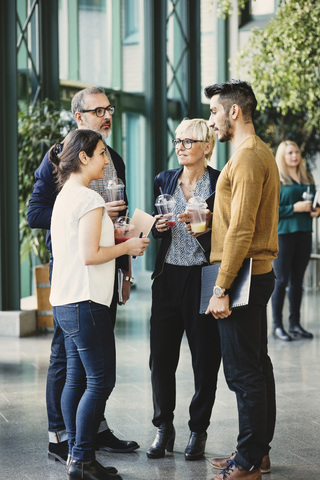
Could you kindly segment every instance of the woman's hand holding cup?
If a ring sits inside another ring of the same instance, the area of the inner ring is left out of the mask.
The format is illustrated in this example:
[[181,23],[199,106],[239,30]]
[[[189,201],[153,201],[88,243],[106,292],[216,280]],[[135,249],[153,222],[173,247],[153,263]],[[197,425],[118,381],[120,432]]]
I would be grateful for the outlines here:
[[294,204],[293,205],[293,211],[298,213],[305,212],[311,212],[312,210],[312,201],[310,200],[301,200],[303,201],[299,201]]
[[[154,217],[158,219],[159,227],[155,226],[159,232],[167,230],[174,227],[176,222],[175,223],[175,218],[174,214],[176,202],[174,198],[170,195],[166,194],[161,194],[156,198],[155,205],[159,214]],[[161,217],[162,221],[159,221]]]
[[114,201],[106,202],[105,204],[105,208],[109,216],[113,222],[118,218],[120,212],[123,212],[127,208],[126,204],[124,200],[117,200],[119,201]]
[[210,225],[212,220],[212,213],[208,208],[206,211],[206,228],[203,232],[199,233],[192,232],[191,219],[189,212],[187,211],[181,214],[177,214],[177,218],[180,223],[185,222],[185,228],[190,235],[194,238],[195,238],[205,233],[206,233],[211,229]]
[[195,236],[192,231],[190,221],[190,216],[188,211],[183,212],[185,213],[179,214],[177,216],[178,222],[183,223],[185,223],[185,228],[187,231],[191,236]]
[[170,223],[170,216],[174,215],[171,213],[172,214],[156,215],[155,217],[156,221],[155,226],[157,230],[160,233],[168,230],[173,227],[171,227],[169,221]]

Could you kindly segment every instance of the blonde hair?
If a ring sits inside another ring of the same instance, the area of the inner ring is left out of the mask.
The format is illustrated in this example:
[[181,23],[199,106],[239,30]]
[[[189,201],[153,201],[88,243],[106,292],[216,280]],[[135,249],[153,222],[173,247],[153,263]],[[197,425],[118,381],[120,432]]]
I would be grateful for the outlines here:
[[206,120],[197,118],[192,119],[184,119],[177,127],[175,131],[176,134],[183,133],[187,130],[190,130],[194,139],[200,140],[208,143],[211,145],[211,149],[205,156],[204,164],[206,166],[212,155],[216,140],[216,137],[213,131],[208,125]]
[[[293,183],[291,178],[289,174],[288,168],[285,161],[285,155],[286,147],[291,145],[296,147],[299,151],[300,155],[301,156],[301,151],[297,144],[290,140],[282,141],[278,147],[275,158],[278,166],[280,177],[280,181],[285,185],[290,185]],[[301,160],[297,168],[297,172],[300,179],[301,183],[306,185],[311,184],[315,184],[312,175],[307,172],[304,161],[301,157]]]

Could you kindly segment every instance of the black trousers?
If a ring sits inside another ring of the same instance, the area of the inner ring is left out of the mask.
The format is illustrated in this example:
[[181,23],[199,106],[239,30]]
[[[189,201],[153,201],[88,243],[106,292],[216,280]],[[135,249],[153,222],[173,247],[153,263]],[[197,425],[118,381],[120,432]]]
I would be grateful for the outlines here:
[[199,315],[201,279],[201,266],[184,267],[165,264],[163,273],[154,280],[152,288],[152,304],[150,342],[151,349],[150,356],[150,363],[154,411],[153,424],[158,427],[161,423],[173,420],[176,403],[176,380],[175,375],[179,360],[181,340],[185,331],[191,353],[195,392],[191,401],[189,411],[190,415],[189,426],[190,430],[196,432],[205,432],[209,425],[212,409],[215,399],[218,372],[221,359],[219,335],[216,320],[210,315]]
[[266,306],[274,287],[274,274],[272,270],[269,274],[252,275],[249,303],[248,307],[241,309],[235,309],[227,319],[218,319],[218,325],[221,342],[222,356],[225,376],[229,389],[235,392],[237,401],[239,424],[236,461],[248,471],[253,466],[258,467],[261,463],[262,457],[270,451],[270,443],[273,437],[276,418],[275,387],[272,362],[268,355],[267,340],[267,325]]
[[312,245],[312,232],[295,232],[293,233],[279,235],[279,251],[277,259],[274,262],[274,268],[276,276],[275,288],[272,297],[272,307],[274,328],[283,327],[283,314],[282,314],[285,296],[286,288],[289,282],[288,294],[289,304],[289,326],[293,327],[300,324],[300,311],[303,289],[303,279],[310,257]]

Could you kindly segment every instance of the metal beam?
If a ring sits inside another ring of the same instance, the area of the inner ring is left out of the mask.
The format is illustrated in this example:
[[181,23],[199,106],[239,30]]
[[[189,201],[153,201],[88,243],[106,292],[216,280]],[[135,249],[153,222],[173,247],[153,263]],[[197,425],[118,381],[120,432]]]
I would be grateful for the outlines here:
[[[217,18],[217,42],[216,53],[218,61],[217,70],[217,82],[222,83],[228,80],[228,18]],[[229,155],[228,143],[223,143],[217,142],[216,149],[217,147],[217,167],[220,171],[228,161]]]
[[59,50],[58,27],[58,0],[42,1],[39,3],[40,17],[40,26],[41,32],[40,37],[41,41],[39,47],[41,54],[41,65],[40,72],[42,86],[41,91],[41,98],[43,99],[48,98],[54,101],[59,101]]
[[188,0],[188,14],[189,36],[189,58],[188,67],[189,75],[188,73],[189,83],[189,114],[190,118],[195,118],[200,117],[202,108],[201,105],[201,43],[200,0]]
[[[145,79],[146,125],[146,170],[143,178],[150,179],[148,191],[146,191],[146,205],[153,206],[153,179],[156,173],[166,169],[167,149],[167,111],[166,78],[166,22],[167,0],[145,0],[145,59],[146,65],[145,70],[146,74]],[[154,267],[154,250],[147,258],[147,269],[152,270]]]
[[153,162],[154,171],[149,173],[155,174],[166,168],[167,141],[166,134],[167,111],[166,78],[166,22],[167,0],[145,0],[145,23],[146,27],[145,38],[145,58],[146,66],[145,71],[147,72],[145,80],[147,128],[148,148],[151,149],[149,158],[153,158]]
[[16,29],[16,1],[0,0],[0,9],[1,13],[0,20],[1,31],[0,50],[0,69],[2,73],[0,77],[1,118],[0,163],[0,269],[0,310],[20,310],[20,269],[19,246],[18,179],[17,122],[17,66],[16,43],[17,38]]

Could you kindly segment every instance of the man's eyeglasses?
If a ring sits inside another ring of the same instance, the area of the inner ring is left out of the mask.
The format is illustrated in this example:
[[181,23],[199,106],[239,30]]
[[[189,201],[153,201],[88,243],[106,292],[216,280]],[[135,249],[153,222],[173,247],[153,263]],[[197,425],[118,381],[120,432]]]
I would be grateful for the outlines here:
[[107,110],[110,115],[113,115],[115,111],[115,106],[111,105],[109,105],[109,106],[105,108],[103,107],[98,107],[94,109],[83,110],[79,112],[82,113],[93,112],[95,113],[97,117],[104,117]]
[[188,150],[192,148],[193,143],[204,142],[201,140],[196,140],[185,138],[187,139],[180,140],[182,139],[176,139],[172,140],[172,143],[175,149],[179,148],[179,147],[181,143],[183,147]]

